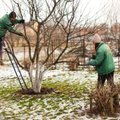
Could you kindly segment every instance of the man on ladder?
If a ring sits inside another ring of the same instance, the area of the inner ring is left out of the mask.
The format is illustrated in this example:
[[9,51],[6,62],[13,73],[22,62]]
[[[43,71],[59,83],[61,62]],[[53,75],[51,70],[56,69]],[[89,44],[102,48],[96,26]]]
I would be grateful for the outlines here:
[[19,32],[13,28],[14,25],[18,23],[20,23],[18,24],[22,23],[26,22],[22,19],[20,20],[16,19],[16,14],[13,10],[13,12],[8,13],[10,14],[6,14],[1,18],[0,19],[0,65],[3,65],[2,56],[2,52],[3,42],[3,38],[8,30],[10,32],[16,34],[20,36],[25,36],[20,32]]

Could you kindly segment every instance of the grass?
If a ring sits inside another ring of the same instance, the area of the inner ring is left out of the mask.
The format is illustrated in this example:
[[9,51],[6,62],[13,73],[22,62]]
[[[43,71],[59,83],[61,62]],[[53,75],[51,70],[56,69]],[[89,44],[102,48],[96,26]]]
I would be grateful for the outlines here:
[[[84,116],[86,112],[85,110],[89,109],[89,97],[88,97],[91,91],[95,86],[95,84],[92,84],[89,79],[89,75],[85,77],[85,80],[81,80],[81,81],[77,79],[72,82],[67,79],[69,78],[64,76],[66,76],[65,74],[58,77],[56,78],[59,80],[55,80],[56,76],[52,78],[47,78],[42,81],[42,88],[46,88],[50,91],[52,88],[52,92],[49,92],[44,94],[28,95],[23,94],[25,95],[19,93],[20,88],[18,84],[17,85],[13,82],[10,83],[10,87],[9,85],[2,87],[0,85],[0,104],[1,110],[0,108],[0,113],[2,113],[4,119],[2,120],[8,120],[6,119],[13,120],[27,120],[31,119],[40,120],[42,116],[42,120],[54,120],[58,119],[63,120],[69,120],[74,119],[78,120],[83,118],[81,117]],[[95,116],[90,116],[88,115],[89,118],[93,117],[97,117]],[[64,81],[60,79],[63,77]]]
[[86,93],[90,91],[87,89],[87,83],[86,82],[81,84],[78,82],[72,83],[72,84],[67,81],[67,80],[63,82],[58,81],[53,83],[54,82],[50,81],[49,82],[47,80],[43,81],[43,84],[42,84],[44,87],[56,89],[54,90],[61,93],[60,96],[62,97],[66,96],[79,98],[80,96],[81,98],[82,93]]
[[[76,109],[79,109],[80,105],[80,98],[81,98],[83,93],[87,93],[89,92],[86,85],[88,84],[86,83],[80,84],[77,82],[76,82],[72,84],[67,81],[67,80],[63,82],[52,82],[52,78],[51,80],[47,80],[47,79],[43,81],[42,86],[42,87],[46,88],[50,88],[54,89],[54,92],[48,94],[40,95],[22,95],[15,92],[19,90],[19,88],[17,87],[5,87],[0,88],[0,105],[2,109],[1,112],[2,113],[4,118],[7,119],[19,120],[22,117],[27,117],[24,119],[34,118],[38,115],[42,115],[42,118],[46,120],[49,118],[54,119],[58,117],[56,116],[61,116],[61,118],[67,116],[72,113],[74,114],[78,114],[76,113]],[[65,114],[63,117],[62,114]]]

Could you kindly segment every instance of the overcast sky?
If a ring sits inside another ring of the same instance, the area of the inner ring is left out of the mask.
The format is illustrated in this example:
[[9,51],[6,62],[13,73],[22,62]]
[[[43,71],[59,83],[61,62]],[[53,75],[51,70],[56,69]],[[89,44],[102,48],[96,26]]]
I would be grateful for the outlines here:
[[[84,13],[85,14],[88,16],[89,14],[89,17],[97,15],[98,17],[102,17],[100,19],[100,22],[104,22],[108,17],[109,14],[109,19],[113,19],[117,18],[120,23],[120,0],[81,0],[81,6],[79,8],[78,13],[84,9],[85,7],[86,6],[87,6]],[[10,1],[13,1],[11,0],[0,0],[0,17],[4,15],[5,13],[9,13],[12,10],[11,3]],[[15,0],[17,1],[19,0]]]

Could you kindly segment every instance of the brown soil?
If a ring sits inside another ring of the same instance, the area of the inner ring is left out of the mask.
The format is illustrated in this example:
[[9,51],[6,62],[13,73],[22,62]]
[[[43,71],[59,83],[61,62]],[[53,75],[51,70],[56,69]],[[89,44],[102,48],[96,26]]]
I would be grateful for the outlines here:
[[41,87],[41,92],[40,93],[36,93],[32,90],[34,89],[29,89],[21,90],[17,91],[17,93],[23,95],[21,94],[26,95],[37,95],[41,94],[39,95],[48,94],[55,92],[56,91],[52,88],[47,88],[43,87],[42,89]]

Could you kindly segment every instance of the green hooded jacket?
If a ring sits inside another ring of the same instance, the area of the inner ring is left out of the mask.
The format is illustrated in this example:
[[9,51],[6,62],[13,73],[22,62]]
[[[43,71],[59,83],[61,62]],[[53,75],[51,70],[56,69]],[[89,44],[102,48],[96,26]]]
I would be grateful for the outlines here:
[[99,75],[102,75],[110,73],[114,71],[115,67],[114,63],[113,56],[110,49],[108,45],[102,42],[98,45],[98,47],[96,53],[95,59],[91,59],[88,63],[90,65],[95,66],[97,71]]
[[17,31],[12,27],[12,26],[20,22],[21,21],[16,19],[14,22],[15,23],[11,23],[10,19],[8,14],[4,15],[1,19],[0,17],[0,38],[4,37],[8,29],[8,31],[14,33],[18,35],[21,33]]

